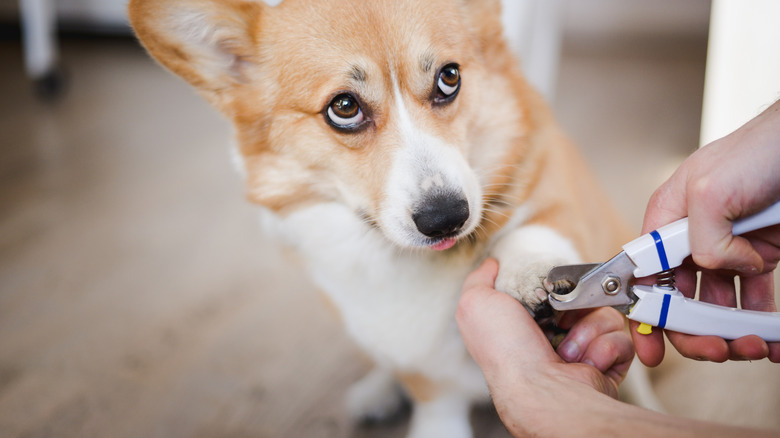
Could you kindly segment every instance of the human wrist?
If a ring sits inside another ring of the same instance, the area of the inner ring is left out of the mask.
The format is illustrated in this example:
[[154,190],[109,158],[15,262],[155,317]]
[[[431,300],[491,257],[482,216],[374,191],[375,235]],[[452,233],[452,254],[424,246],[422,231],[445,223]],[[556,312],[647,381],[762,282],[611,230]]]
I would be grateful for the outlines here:
[[[512,435],[516,437],[537,436],[555,437],[588,436],[598,436],[598,431],[604,431],[612,416],[629,406],[600,391],[605,390],[610,393],[617,387],[611,383],[605,383],[608,379],[599,379],[600,372],[591,366],[583,364],[547,364],[535,370],[523,370],[522,374],[515,372],[502,374],[501,380],[495,380],[489,383],[493,400],[500,418]],[[581,367],[577,371],[586,371],[571,374],[572,367]]]

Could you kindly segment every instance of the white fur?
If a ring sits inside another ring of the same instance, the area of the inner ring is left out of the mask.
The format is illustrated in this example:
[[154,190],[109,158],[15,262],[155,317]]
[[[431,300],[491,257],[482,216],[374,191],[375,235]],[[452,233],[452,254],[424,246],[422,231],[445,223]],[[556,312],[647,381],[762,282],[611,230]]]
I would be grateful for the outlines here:
[[[382,233],[366,224],[348,208],[339,203],[314,205],[291,214],[278,223],[288,240],[294,243],[303,255],[315,282],[330,296],[340,313],[348,333],[382,370],[420,374],[440,384],[446,390],[435,399],[415,406],[410,437],[449,436],[471,437],[468,422],[468,408],[473,401],[486,401],[488,394],[482,374],[465,349],[456,326],[454,315],[463,280],[480,260],[455,253],[403,250],[391,244]],[[507,290],[533,290],[537,282],[520,284],[527,277],[521,274],[529,269],[536,274],[549,269],[550,264],[538,269],[537,261],[565,260],[568,264],[579,259],[571,244],[551,229],[537,226],[526,226],[509,233],[496,244],[494,254],[500,258],[502,272],[508,273]],[[398,400],[389,383],[387,372],[380,371],[355,385],[348,397],[348,409],[354,415],[381,416],[392,411]],[[430,435],[434,429],[445,435]]]
[[435,187],[454,193],[463,194],[469,205],[469,218],[457,236],[464,236],[470,233],[478,226],[481,213],[481,203],[482,192],[476,177],[461,151],[456,147],[418,128],[408,110],[395,78],[393,77],[396,116],[401,144],[394,157],[385,188],[386,199],[379,213],[378,221],[388,238],[400,247],[417,247],[430,245],[431,241],[418,231],[410,213],[413,208],[420,203],[428,189]]
[[458,335],[453,317],[462,282],[474,264],[473,260],[457,256],[445,257],[432,251],[414,252],[399,250],[347,208],[338,203],[316,205],[291,214],[283,222],[288,237],[306,257],[308,268],[318,285],[328,293],[341,313],[348,332],[374,359],[395,369],[407,372],[431,372],[441,365],[444,375],[451,374],[447,370],[461,367],[465,362],[465,351],[459,342],[453,342],[451,336]]
[[233,37],[224,30],[232,28],[228,26],[223,26],[213,20],[205,11],[182,8],[171,14],[166,24],[171,29],[175,30],[175,35],[182,39],[182,43],[196,51],[195,61],[201,66],[200,73],[208,80],[216,79],[226,72],[233,72],[237,58],[222,47],[221,42]]
[[246,163],[243,156],[240,151],[237,143],[234,139],[229,147],[230,160],[233,166],[236,171],[240,176],[242,180],[246,180],[247,174]]
[[528,307],[532,309],[546,298],[547,294],[544,290],[542,281],[553,266],[580,263],[580,257],[571,242],[551,228],[537,225],[530,225],[518,228],[510,232],[496,244],[492,251],[492,255],[499,260],[500,268],[495,286],[497,290],[507,293],[522,302]]
[[457,394],[445,394],[429,402],[419,403],[415,405],[411,421],[410,431],[407,438],[430,438],[434,437],[451,438],[470,438],[472,434],[469,419],[470,402]]
[[[370,228],[342,205],[326,204],[312,207],[289,216],[283,223],[298,242],[315,280],[331,298],[340,312],[348,333],[374,360],[380,368],[392,369],[397,372],[423,375],[445,385],[449,392],[430,402],[415,406],[409,437],[454,436],[469,437],[468,407],[473,400],[486,400],[488,395],[486,386],[480,371],[470,358],[463,344],[454,320],[455,309],[465,275],[474,267],[474,259],[448,256],[430,251],[416,252],[400,251],[386,240],[379,231]],[[347,406],[353,415],[378,415],[391,412],[398,396],[389,390],[387,380],[380,375],[374,375],[367,381],[361,381],[350,392]],[[363,412],[355,406],[363,403]]]

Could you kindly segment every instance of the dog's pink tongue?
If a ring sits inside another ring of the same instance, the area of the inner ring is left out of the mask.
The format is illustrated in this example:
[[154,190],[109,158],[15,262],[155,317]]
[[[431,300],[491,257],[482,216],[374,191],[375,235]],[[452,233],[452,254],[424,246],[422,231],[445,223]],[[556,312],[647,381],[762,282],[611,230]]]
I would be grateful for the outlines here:
[[455,245],[456,241],[457,240],[453,238],[449,238],[441,241],[436,244],[431,246],[431,249],[438,251],[443,251],[448,249]]

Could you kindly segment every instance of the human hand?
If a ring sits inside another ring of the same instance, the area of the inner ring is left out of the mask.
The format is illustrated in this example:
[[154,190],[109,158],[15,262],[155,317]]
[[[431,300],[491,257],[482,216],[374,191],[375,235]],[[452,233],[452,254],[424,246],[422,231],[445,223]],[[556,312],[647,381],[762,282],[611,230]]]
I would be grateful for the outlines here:
[[[780,101],[766,111],[733,133],[696,151],[676,171],[651,197],[645,214],[642,235],[685,216],[689,217],[689,235],[692,257],[676,270],[677,287],[688,297],[693,297],[696,286],[696,272],[701,271],[700,300],[728,307],[737,307],[734,277],[739,276],[742,309],[775,312],[773,273],[780,259],[780,226],[769,227],[740,236],[732,236],[733,222],[762,210],[780,199],[780,178],[777,170],[780,166]],[[671,344],[685,357],[719,362],[742,359],[755,360],[767,357],[774,362],[780,362],[780,343],[767,343],[756,336],[748,336],[731,341],[712,336],[693,336],[666,331]],[[664,358],[663,330],[656,330],[650,335],[638,335],[635,323],[631,322],[631,331],[640,360],[648,366],[655,366]]]
[[617,388],[629,369],[634,353],[630,338],[625,334],[623,316],[613,309],[604,308],[588,312],[568,312],[562,320],[560,325],[571,330],[558,348],[560,356],[553,349],[550,343],[523,306],[516,300],[493,288],[498,269],[497,260],[488,259],[466,279],[457,312],[457,321],[467,348],[482,370],[499,414],[512,433],[518,434],[531,427],[543,427],[548,421],[561,421],[556,418],[548,418],[554,407],[574,402],[589,406],[594,399],[599,400],[598,406],[610,406],[604,399],[617,398]]

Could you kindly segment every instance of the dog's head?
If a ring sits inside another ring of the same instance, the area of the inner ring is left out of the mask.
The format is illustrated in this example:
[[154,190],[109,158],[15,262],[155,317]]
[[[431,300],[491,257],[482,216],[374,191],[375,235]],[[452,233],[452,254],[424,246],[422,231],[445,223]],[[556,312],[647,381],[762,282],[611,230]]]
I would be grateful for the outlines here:
[[456,240],[492,227],[503,216],[487,217],[501,207],[503,192],[522,190],[523,183],[512,176],[526,151],[524,137],[529,129],[522,100],[517,97],[528,92],[501,37],[499,0],[285,0],[277,7],[244,0],[131,0],[130,19],[143,44],[157,60],[189,82],[234,122],[244,163],[250,199],[281,213],[318,202],[337,202],[349,207],[400,247],[450,248]]

